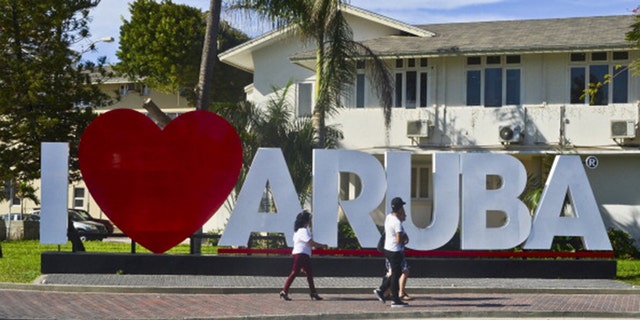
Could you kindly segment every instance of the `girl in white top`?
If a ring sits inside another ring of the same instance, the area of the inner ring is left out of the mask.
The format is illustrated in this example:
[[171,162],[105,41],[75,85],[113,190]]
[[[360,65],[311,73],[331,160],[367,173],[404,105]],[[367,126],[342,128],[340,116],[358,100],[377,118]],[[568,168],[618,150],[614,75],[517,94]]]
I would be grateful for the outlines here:
[[310,257],[312,253],[312,247],[319,248],[327,248],[327,245],[315,242],[309,229],[309,226],[311,222],[311,214],[307,211],[303,211],[297,215],[294,225],[294,230],[295,232],[293,238],[294,244],[292,252],[293,262],[291,273],[290,273],[280,294],[280,298],[290,302],[291,298],[288,296],[288,292],[291,285],[297,274],[302,270],[305,272],[310,290],[310,296],[312,300],[323,300],[317,293],[314,284]]

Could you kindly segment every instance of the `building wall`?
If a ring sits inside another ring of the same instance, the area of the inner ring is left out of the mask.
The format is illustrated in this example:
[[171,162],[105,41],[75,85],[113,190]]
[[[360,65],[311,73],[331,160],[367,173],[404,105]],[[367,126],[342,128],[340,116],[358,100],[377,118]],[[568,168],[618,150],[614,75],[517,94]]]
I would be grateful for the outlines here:
[[367,95],[369,103],[364,109],[349,108],[341,109],[338,115],[328,121],[333,124],[338,124],[345,133],[344,147],[358,149],[385,146],[412,145],[411,140],[406,137],[406,120],[428,119],[431,123],[429,138],[421,141],[423,146],[483,146],[500,145],[498,134],[499,127],[506,125],[519,125],[525,133],[523,143],[529,145],[566,143],[577,146],[615,146],[617,142],[610,138],[611,121],[627,119],[637,122],[639,118],[638,107],[640,80],[636,77],[629,77],[629,103],[601,106],[569,104],[569,86],[570,74],[569,53],[559,54],[542,54],[522,55],[521,72],[522,105],[494,107],[466,106],[466,60],[462,57],[441,58],[429,59],[430,81],[429,86],[436,94],[429,97],[428,107],[415,109],[394,108],[389,141],[385,141],[386,133],[383,126],[382,111],[374,97]]
[[[343,131],[345,138],[339,147],[346,149],[379,152],[375,150],[408,148],[427,150],[431,148],[479,148],[485,152],[507,152],[516,156],[522,161],[530,174],[541,171],[541,157],[549,148],[556,151],[572,153],[573,147],[592,148],[601,161],[599,167],[594,170],[586,169],[606,227],[625,230],[639,241],[635,244],[640,247],[640,201],[632,187],[636,181],[640,181],[640,169],[636,169],[640,154],[635,148],[623,148],[639,144],[638,139],[611,139],[611,120],[632,120],[637,124],[640,118],[638,103],[640,99],[640,78],[629,76],[628,103],[599,106],[581,104],[575,105],[570,104],[570,81],[571,65],[569,53],[521,54],[521,105],[490,108],[479,106],[466,106],[466,57],[443,57],[429,58],[428,77],[428,107],[411,109],[397,108],[392,109],[392,121],[388,132],[384,127],[383,114],[374,93],[367,82],[365,93],[366,108],[343,108],[327,122],[336,125]],[[431,220],[433,205],[432,197],[411,200],[412,215],[411,221],[420,227],[427,227]],[[524,136],[520,143],[512,146],[502,145],[498,132],[502,125],[520,125]],[[430,124],[428,138],[407,138],[407,120],[428,120]],[[413,166],[430,165],[430,156],[418,155],[413,158]],[[371,217],[379,223],[385,211],[381,206]],[[489,217],[489,224],[500,225],[500,216]],[[630,59],[640,58],[638,52],[630,51]],[[260,79],[261,69],[257,66],[256,79]],[[582,150],[582,158],[590,152]],[[621,147],[628,151],[616,153]]]
[[[269,96],[274,93],[274,89],[281,90],[289,81],[298,82],[313,77],[312,71],[297,65],[291,64],[288,57],[301,50],[309,49],[302,45],[300,41],[294,41],[289,38],[278,41],[272,45],[260,49],[256,51],[253,57],[256,70],[262,71],[254,73],[254,81],[251,99],[257,105],[263,105],[269,100]],[[291,92],[291,101],[294,101],[295,93]]]

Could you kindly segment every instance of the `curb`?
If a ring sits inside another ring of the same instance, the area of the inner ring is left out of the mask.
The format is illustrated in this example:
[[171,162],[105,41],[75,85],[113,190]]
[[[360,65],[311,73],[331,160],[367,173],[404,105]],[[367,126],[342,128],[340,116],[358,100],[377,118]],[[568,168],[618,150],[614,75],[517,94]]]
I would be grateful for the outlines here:
[[[151,293],[174,294],[248,294],[255,293],[260,294],[271,293],[275,294],[280,291],[281,287],[187,287],[164,286],[87,285],[65,284],[49,284],[37,282],[40,277],[32,284],[12,283],[0,283],[0,289],[30,291],[59,292],[106,293]],[[604,288],[543,288],[494,288],[460,287],[437,288],[433,287],[411,287],[412,294],[454,294],[459,293],[484,294],[587,294],[640,295],[640,290],[632,288],[626,289]],[[318,288],[322,294],[367,294],[371,293],[372,288],[336,287]],[[291,287],[291,293],[307,293],[309,289],[302,287]]]

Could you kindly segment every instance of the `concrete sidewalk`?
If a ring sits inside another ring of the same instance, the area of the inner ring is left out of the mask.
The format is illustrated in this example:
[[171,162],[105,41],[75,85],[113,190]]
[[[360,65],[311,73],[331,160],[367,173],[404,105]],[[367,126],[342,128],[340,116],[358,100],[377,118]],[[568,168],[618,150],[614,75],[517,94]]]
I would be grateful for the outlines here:
[[108,275],[53,274],[40,277],[34,284],[0,284],[0,318],[5,319],[392,319],[445,318],[449,319],[496,318],[592,319],[640,319],[640,288],[613,280],[487,279],[453,279],[409,278],[407,291],[414,299],[407,308],[393,308],[376,300],[371,291],[381,282],[379,278],[316,278],[316,285],[324,301],[310,301],[305,277],[297,278],[292,287],[290,302],[280,300],[278,294],[286,278],[278,277],[154,275]]
[[[255,293],[280,292],[286,276],[278,277],[254,276],[204,276],[182,275],[126,275],[104,274],[53,274],[40,277],[33,283],[65,289],[80,288],[99,291],[111,290],[133,292],[193,293]],[[640,288],[620,281],[603,279],[534,279],[520,278],[516,279],[498,278],[409,278],[407,291],[425,293],[455,292],[476,293],[535,293],[539,292],[572,293],[640,294]],[[355,277],[315,277],[315,283],[318,290],[327,293],[369,293],[381,283],[381,278]],[[292,284],[292,289],[306,292],[307,287],[306,278],[300,277]]]

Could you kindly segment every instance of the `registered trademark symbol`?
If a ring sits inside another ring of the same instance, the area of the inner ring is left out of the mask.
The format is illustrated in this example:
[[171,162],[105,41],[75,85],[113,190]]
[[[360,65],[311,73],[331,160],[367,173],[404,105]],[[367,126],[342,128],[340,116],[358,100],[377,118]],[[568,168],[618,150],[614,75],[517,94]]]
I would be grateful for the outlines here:
[[599,163],[598,158],[594,156],[588,156],[585,160],[585,164],[588,168],[593,169],[597,168],[597,167]]

